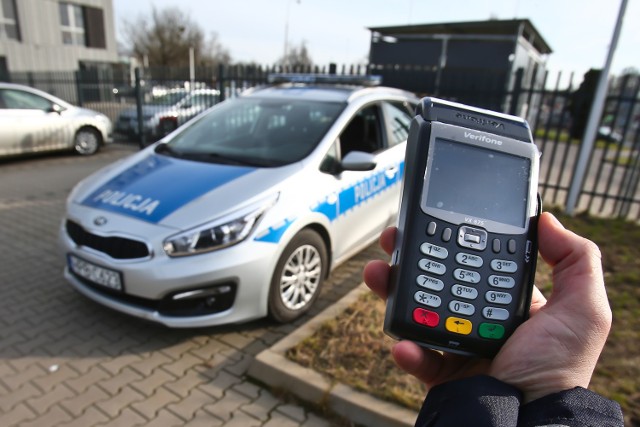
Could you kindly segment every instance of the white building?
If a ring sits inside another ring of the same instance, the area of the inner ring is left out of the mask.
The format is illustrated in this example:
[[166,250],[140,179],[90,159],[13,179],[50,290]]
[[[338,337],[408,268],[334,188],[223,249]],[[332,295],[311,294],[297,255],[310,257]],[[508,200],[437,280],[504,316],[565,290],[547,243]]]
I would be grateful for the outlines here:
[[117,45],[116,41],[112,0],[0,0],[0,80],[9,73],[25,72],[93,70],[97,71],[109,69],[118,62]]

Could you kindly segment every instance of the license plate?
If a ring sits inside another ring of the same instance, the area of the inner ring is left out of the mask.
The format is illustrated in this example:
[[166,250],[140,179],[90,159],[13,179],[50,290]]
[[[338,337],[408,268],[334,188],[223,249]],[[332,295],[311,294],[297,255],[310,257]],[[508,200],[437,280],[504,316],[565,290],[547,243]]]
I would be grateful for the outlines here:
[[72,272],[81,277],[93,283],[118,291],[123,291],[123,284],[120,272],[99,266],[72,255],[68,255],[68,265]]

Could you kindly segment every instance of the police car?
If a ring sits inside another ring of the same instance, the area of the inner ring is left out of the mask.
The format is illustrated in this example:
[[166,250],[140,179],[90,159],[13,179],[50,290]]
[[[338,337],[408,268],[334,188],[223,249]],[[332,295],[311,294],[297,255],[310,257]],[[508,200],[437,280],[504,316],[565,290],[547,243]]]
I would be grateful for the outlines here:
[[280,322],[289,322],[306,312],[318,296],[322,284],[332,269],[377,239],[381,230],[394,223],[398,212],[406,140],[417,98],[405,91],[376,86],[377,78],[272,75],[272,83],[216,105],[153,145],[82,180],[69,195],[59,237],[67,263],[64,274],[72,286],[87,297],[110,308],[171,327],[196,327],[241,322],[268,316]]

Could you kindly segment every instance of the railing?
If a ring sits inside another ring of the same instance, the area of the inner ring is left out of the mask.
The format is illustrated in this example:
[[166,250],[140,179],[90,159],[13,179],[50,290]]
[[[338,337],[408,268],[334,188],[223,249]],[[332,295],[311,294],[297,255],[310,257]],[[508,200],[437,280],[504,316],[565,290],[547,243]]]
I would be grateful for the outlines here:
[[601,130],[591,151],[588,171],[583,183],[574,182],[574,169],[582,143],[582,136],[574,124],[577,108],[575,97],[576,91],[570,82],[561,88],[559,75],[551,89],[523,90],[520,97],[526,97],[533,93],[540,95],[541,101],[535,116],[527,118],[535,125],[533,130],[536,141],[542,153],[540,190],[545,204],[565,207],[570,186],[578,184],[580,191],[576,211],[587,211],[593,215],[622,217],[636,221],[640,220],[640,113],[639,92],[640,78],[627,76],[611,85],[606,99]]
[[[267,83],[268,74],[275,72],[359,74],[381,74],[385,85],[412,89],[420,95],[430,95],[523,116],[529,121],[537,144],[542,152],[540,182],[540,192],[546,206],[564,206],[571,185],[581,185],[577,209],[597,215],[623,217],[636,221],[640,220],[640,110],[639,99],[640,77],[630,76],[612,81],[606,101],[602,126],[610,130],[609,135],[601,132],[591,153],[588,173],[583,183],[573,183],[574,166],[582,144],[579,119],[583,110],[590,108],[589,99],[571,77],[567,83],[561,84],[562,76],[536,76],[524,78],[522,69],[508,78],[509,83],[504,85],[505,76],[492,73],[475,75],[473,81],[464,78],[469,69],[427,70],[388,66],[331,66],[293,68],[250,66],[223,66],[213,69],[149,69],[132,74],[127,70],[107,73],[87,72],[53,73],[12,73],[10,81],[36,87],[75,104],[99,111],[109,116],[118,130],[129,139],[135,138],[143,145],[160,137],[199,112],[223,100],[237,96],[246,89]],[[163,93],[173,95],[184,103],[167,104],[163,107],[153,105]],[[149,132],[144,125],[153,115],[156,128]],[[129,132],[123,132],[124,121],[128,114]]]

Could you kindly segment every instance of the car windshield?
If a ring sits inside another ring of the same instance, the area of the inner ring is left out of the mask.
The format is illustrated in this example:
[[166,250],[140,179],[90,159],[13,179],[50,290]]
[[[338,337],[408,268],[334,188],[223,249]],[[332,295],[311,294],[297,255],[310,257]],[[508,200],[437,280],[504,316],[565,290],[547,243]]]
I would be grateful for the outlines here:
[[154,105],[173,105],[184,98],[187,94],[187,92],[183,90],[178,90],[174,91],[170,91],[163,93],[155,95],[151,98],[147,104]]
[[168,155],[195,160],[272,167],[293,163],[306,157],[317,145],[346,105],[341,103],[294,100],[280,100],[249,98],[240,98],[227,101],[214,108],[168,142],[159,146],[156,151]]

